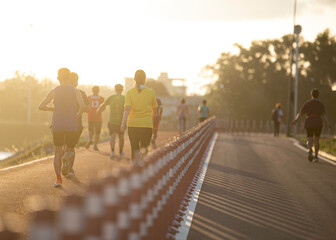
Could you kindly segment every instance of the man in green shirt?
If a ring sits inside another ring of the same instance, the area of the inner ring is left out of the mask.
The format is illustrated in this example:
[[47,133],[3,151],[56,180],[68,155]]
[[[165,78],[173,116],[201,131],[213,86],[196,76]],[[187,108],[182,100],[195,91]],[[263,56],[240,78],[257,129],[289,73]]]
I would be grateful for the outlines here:
[[121,93],[123,92],[123,87],[120,83],[115,85],[115,90],[116,94],[112,95],[98,108],[97,112],[104,111],[107,105],[108,106],[110,107],[110,118],[108,124],[109,131],[110,137],[110,144],[111,150],[110,159],[114,158],[116,156],[115,153],[115,141],[116,135],[118,135],[119,141],[119,156],[117,157],[121,158],[124,157],[123,146],[124,148],[124,133],[120,129],[124,110],[125,98]]

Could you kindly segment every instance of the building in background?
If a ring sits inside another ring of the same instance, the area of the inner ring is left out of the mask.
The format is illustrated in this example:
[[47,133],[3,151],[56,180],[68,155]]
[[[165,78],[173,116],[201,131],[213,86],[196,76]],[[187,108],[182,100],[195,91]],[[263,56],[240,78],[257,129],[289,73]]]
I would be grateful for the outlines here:
[[[182,78],[169,78],[168,73],[164,72],[163,72],[159,74],[161,75],[157,78],[157,80],[151,78],[147,78],[147,81],[157,81],[163,84],[166,88],[170,96],[175,96],[182,97],[186,96],[187,87],[185,86],[185,82],[186,80]],[[126,92],[134,86],[134,78],[130,78],[128,77],[126,78],[125,79],[125,92]]]

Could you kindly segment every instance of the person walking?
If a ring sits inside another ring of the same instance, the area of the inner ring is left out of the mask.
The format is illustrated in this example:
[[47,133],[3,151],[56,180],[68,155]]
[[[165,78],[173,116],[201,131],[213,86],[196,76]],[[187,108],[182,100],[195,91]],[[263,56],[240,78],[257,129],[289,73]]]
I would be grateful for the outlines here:
[[[304,125],[306,129],[308,141],[307,140],[308,154],[308,160],[310,161],[314,160],[314,162],[318,162],[318,154],[320,145],[319,144],[319,139],[322,131],[323,125],[323,119],[327,124],[330,129],[331,125],[328,119],[325,109],[324,105],[318,100],[319,94],[319,90],[315,87],[311,92],[312,98],[305,103],[302,107],[300,111],[297,115],[293,123],[295,125],[300,117],[305,114],[307,115]],[[314,144],[315,156],[313,156],[313,152],[312,148]]]
[[[70,86],[70,77],[71,75],[69,69],[65,68],[61,68],[58,72],[58,80],[60,85],[49,92],[39,105],[39,109],[43,111],[53,111],[52,127],[53,141],[55,149],[54,162],[54,167],[57,179],[54,186],[58,187],[62,185],[61,169],[62,165],[61,158],[65,159],[67,167],[69,167],[69,160],[74,157],[74,145],[75,147],[78,128],[78,121],[77,117],[78,109],[78,105],[85,111],[89,110],[84,102],[80,91],[72,86]],[[48,104],[53,100],[54,107],[49,107]],[[65,151],[63,155],[63,145],[65,145]]]
[[126,93],[125,106],[121,127],[121,131],[124,132],[126,129],[126,125],[127,123],[129,137],[131,146],[131,154],[132,161],[136,159],[141,158],[141,152],[147,154],[153,131],[152,111],[156,112],[156,109],[158,106],[155,94],[153,90],[145,86],[146,78],[146,73],[142,70],[137,70],[134,79],[137,87],[132,88]]
[[278,137],[280,132],[280,125],[282,120],[283,114],[280,103],[278,103],[275,105],[275,109],[273,109],[272,114],[272,118],[274,125],[274,137]]
[[115,86],[115,90],[116,94],[112,95],[101,105],[97,111],[99,114],[103,111],[105,110],[106,106],[109,106],[110,110],[110,116],[108,124],[108,126],[110,137],[110,143],[111,153],[109,157],[111,159],[115,157],[116,156],[115,151],[115,140],[117,135],[118,135],[119,143],[119,153],[118,157],[123,159],[124,155],[123,149],[124,147],[124,133],[125,132],[121,131],[121,126],[123,114],[124,110],[125,98],[122,94],[123,90],[123,86],[120,84],[116,84]]
[[178,122],[179,120],[178,129],[180,134],[182,134],[186,129],[186,121],[188,118],[188,109],[184,102],[186,102],[184,98],[182,98],[179,105],[178,104],[177,112]]
[[156,149],[156,141],[158,134],[159,123],[160,123],[163,111],[162,104],[161,100],[158,98],[156,98],[158,106],[155,112],[153,110],[153,136],[151,142],[153,149]]
[[198,107],[199,117],[199,121],[202,122],[208,118],[210,113],[209,107],[205,104],[207,104],[207,102],[208,101],[204,100],[202,101],[202,105]]
[[93,87],[92,88],[92,93],[93,94],[88,97],[90,102],[89,106],[90,110],[88,113],[88,121],[89,139],[87,144],[86,145],[87,150],[93,142],[93,138],[94,140],[94,147],[93,145],[94,150],[98,151],[99,150],[97,146],[98,142],[99,142],[102,125],[102,115],[101,111],[97,111],[103,102],[104,104],[104,98],[98,94],[100,90],[99,86],[95,86]]

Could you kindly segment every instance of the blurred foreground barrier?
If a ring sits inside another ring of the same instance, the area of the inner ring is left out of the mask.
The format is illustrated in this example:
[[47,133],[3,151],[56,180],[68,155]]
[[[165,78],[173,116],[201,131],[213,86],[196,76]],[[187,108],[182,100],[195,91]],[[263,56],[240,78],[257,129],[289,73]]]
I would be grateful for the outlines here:
[[74,239],[95,240],[115,240],[119,239],[132,240],[145,240],[173,239],[192,196],[191,194],[195,187],[200,171],[200,165],[205,152],[216,129],[216,120],[212,118],[203,122],[154,152],[145,158],[134,162],[131,168],[115,169],[101,181],[90,183],[85,196],[70,195],[66,197],[60,210],[56,212],[46,210],[34,213],[34,219],[30,225],[28,233],[28,239],[35,240],[55,239],[64,240]]

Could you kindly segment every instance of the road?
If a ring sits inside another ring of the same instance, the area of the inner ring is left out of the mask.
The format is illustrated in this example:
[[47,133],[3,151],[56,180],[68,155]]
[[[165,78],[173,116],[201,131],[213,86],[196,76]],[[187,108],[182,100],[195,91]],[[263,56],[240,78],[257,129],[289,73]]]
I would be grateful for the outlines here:
[[[84,193],[85,187],[91,179],[104,170],[111,169],[115,167],[126,166],[130,164],[130,147],[128,137],[125,137],[125,158],[120,160],[110,160],[108,157],[110,153],[109,143],[107,142],[98,145],[100,151],[95,151],[91,149],[87,150],[84,148],[77,150],[74,168],[76,175],[76,179],[71,179],[63,178],[63,184],[62,188],[54,188],[53,184],[56,178],[54,173],[53,164],[53,157],[50,157],[45,160],[7,170],[0,170],[0,214],[6,223],[8,228],[13,231],[24,232],[29,221],[29,209],[37,209],[46,207],[56,209],[59,205],[62,196],[73,192]],[[159,132],[157,141],[158,143],[177,135],[174,132]],[[40,201],[41,197],[45,198],[43,202]],[[0,216],[0,230],[2,223]]]
[[218,136],[198,201],[188,237],[189,240],[208,239],[321,239],[336,239],[336,167],[323,161],[316,163],[308,162],[306,153],[295,146],[290,139],[282,138],[274,138],[270,135],[234,134],[227,134],[223,133]]

